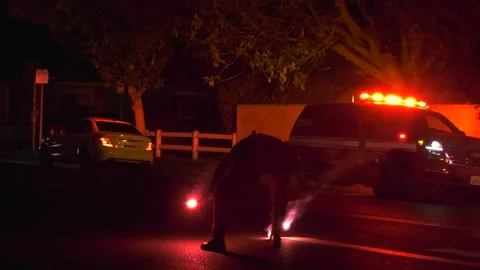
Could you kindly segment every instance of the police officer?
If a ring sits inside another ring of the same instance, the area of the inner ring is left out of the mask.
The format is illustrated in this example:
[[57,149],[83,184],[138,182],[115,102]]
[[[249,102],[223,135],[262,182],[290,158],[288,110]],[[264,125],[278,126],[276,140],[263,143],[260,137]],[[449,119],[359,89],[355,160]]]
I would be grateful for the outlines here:
[[293,180],[297,186],[301,188],[300,175],[300,162],[298,157],[292,151],[288,144],[275,137],[254,132],[251,135],[237,143],[221,162],[215,170],[212,179],[212,188],[214,199],[214,218],[212,232],[212,240],[205,242],[200,246],[204,250],[221,252],[226,250],[225,239],[225,229],[228,217],[229,205],[235,192],[247,186],[257,183],[261,176],[268,175],[272,205],[272,234],[271,239],[273,247],[280,248],[281,240],[282,223],[286,213],[287,202],[295,199],[299,196],[299,192],[292,194],[289,186]]

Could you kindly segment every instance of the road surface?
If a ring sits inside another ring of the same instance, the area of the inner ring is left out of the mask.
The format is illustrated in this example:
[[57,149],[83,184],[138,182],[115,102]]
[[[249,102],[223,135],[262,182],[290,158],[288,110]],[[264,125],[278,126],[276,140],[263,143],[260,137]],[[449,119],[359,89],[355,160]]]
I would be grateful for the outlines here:
[[436,203],[402,202],[374,199],[370,190],[362,188],[332,188],[319,195],[309,204],[303,217],[296,221],[284,239],[281,250],[272,250],[263,230],[268,224],[268,206],[259,199],[256,193],[242,195],[238,200],[227,240],[229,254],[219,254],[201,251],[198,245],[209,237],[211,210],[208,202],[202,202],[199,209],[188,211],[183,205],[186,198],[197,192],[208,176],[203,173],[173,176],[152,170],[128,166],[101,168],[45,168],[23,164],[1,163],[2,232],[6,251],[2,269],[226,269],[480,269],[480,210],[477,205],[459,195]]

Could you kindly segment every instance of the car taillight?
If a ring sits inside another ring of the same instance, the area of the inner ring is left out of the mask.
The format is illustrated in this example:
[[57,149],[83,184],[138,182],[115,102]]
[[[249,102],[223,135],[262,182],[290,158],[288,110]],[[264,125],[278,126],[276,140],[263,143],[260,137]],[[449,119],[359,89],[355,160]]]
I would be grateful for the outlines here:
[[149,142],[146,148],[146,151],[152,151],[152,142]]
[[113,147],[113,144],[112,144],[110,139],[105,137],[101,137],[99,140],[102,145],[102,146],[109,147]]
[[406,133],[404,132],[400,132],[397,137],[399,141],[406,141],[408,137]]

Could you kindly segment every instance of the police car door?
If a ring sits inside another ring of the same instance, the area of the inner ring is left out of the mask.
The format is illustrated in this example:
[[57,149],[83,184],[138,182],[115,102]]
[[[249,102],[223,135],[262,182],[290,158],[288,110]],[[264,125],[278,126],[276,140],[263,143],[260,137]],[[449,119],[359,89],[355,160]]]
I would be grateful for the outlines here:
[[463,165],[469,162],[468,157],[469,151],[475,149],[470,149],[472,146],[471,142],[472,140],[468,137],[446,118],[442,115],[436,112],[431,111],[425,116],[425,120],[428,134],[424,142],[425,149],[430,152],[431,155],[436,154],[442,156],[448,153],[451,161],[455,164]]
[[383,152],[393,150],[416,151],[416,138],[420,136],[422,124],[421,119],[424,111],[419,109],[401,106],[379,105],[365,105],[362,109],[363,120],[362,121],[362,148],[369,151]]
[[317,181],[319,175],[326,171],[332,170],[338,166],[342,166],[345,159],[358,151],[360,143],[359,138],[358,115],[355,111],[355,105],[349,103],[327,104],[311,105],[306,106],[301,114],[292,130],[289,142],[301,159],[304,173],[304,179],[307,181]]

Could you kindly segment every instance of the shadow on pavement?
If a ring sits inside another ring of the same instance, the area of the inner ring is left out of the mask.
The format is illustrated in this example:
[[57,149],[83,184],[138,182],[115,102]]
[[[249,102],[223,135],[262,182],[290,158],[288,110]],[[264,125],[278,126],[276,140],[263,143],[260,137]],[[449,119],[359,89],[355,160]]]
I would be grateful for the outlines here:
[[241,254],[229,251],[225,251],[223,254],[226,256],[233,258],[237,260],[252,264],[267,269],[278,269],[281,265],[277,262],[273,261],[269,259],[251,255],[243,254]]

